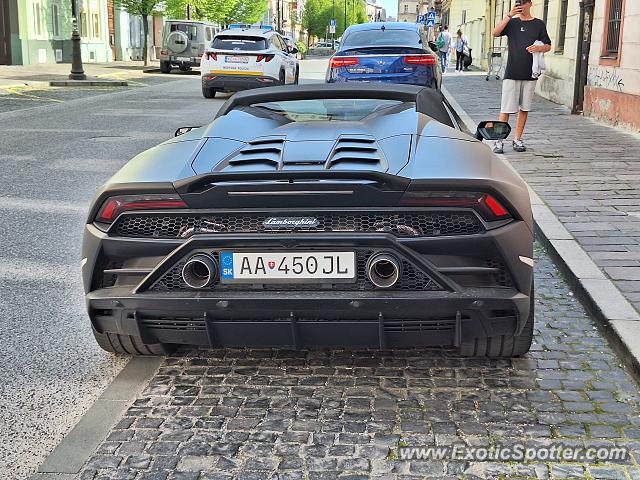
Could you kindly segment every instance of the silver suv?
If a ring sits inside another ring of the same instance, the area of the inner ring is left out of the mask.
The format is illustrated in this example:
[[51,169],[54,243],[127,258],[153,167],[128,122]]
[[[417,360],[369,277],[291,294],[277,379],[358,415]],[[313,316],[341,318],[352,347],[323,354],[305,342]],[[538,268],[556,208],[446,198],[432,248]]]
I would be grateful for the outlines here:
[[164,25],[162,47],[160,53],[160,68],[163,73],[170,73],[172,66],[177,66],[183,71],[187,71],[194,67],[199,67],[202,54],[211,43],[214,36],[221,28],[217,25],[200,21],[180,20],[167,20]]

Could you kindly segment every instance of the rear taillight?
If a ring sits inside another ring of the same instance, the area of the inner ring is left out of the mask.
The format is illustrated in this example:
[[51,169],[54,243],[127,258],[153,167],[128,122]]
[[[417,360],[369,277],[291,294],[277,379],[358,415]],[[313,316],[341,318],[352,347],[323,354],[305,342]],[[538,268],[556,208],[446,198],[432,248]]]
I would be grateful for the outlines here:
[[151,194],[149,195],[135,195],[115,196],[107,198],[102,205],[96,217],[95,221],[106,223],[111,223],[122,213],[126,211],[137,210],[152,210],[182,208],[187,208],[186,203],[180,199],[178,195]]
[[412,55],[403,57],[404,63],[411,65],[437,65],[437,60],[435,56],[427,54],[423,55]]
[[492,195],[478,192],[448,192],[431,191],[427,192],[410,192],[405,194],[399,203],[404,206],[417,206],[434,207],[457,208],[474,208],[486,221],[493,221],[512,218],[507,208]]
[[256,62],[261,62],[263,59],[266,63],[267,62],[271,61],[274,57],[274,55],[272,54],[258,54],[256,60]]
[[166,50],[161,50],[160,53],[162,55],[167,55],[168,53],[168,51]]
[[350,66],[356,65],[360,62],[357,57],[334,57],[330,59],[330,68],[334,69],[335,68]]
[[216,61],[217,59],[217,54],[214,52],[205,52],[202,56],[208,60],[212,60]]

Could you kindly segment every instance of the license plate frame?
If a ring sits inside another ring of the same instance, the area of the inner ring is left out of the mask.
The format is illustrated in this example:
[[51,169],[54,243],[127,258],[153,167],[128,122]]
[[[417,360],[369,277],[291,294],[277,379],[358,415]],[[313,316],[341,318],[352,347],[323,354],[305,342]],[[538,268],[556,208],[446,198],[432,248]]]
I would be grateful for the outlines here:
[[[220,252],[220,282],[224,284],[297,284],[307,283],[320,284],[353,283],[357,282],[357,257],[355,251],[314,251],[310,250],[300,251],[272,251],[274,252],[225,250]],[[308,266],[313,267],[313,260],[310,265],[306,264],[314,257],[317,270],[326,268],[331,261],[324,257],[332,257],[333,267],[336,273],[321,275],[307,271]],[[260,265],[257,258],[262,258],[262,266],[265,272],[258,272]],[[282,272],[285,266],[289,266],[290,272]],[[250,268],[248,273],[246,269],[247,264]],[[247,263],[243,263],[243,259],[247,259]],[[302,269],[302,273],[297,273]]]
[[236,64],[248,64],[249,62],[249,57],[247,56],[230,55],[226,55],[225,58],[225,62],[223,63]]
[[177,57],[177,60],[181,62],[189,62],[191,61],[191,57]]

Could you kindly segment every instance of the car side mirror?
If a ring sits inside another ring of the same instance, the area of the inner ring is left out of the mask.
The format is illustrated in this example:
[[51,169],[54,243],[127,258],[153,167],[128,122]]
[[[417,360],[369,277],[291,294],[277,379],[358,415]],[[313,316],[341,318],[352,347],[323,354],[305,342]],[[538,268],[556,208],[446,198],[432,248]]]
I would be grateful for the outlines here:
[[511,132],[511,128],[508,122],[496,121],[483,121],[478,124],[477,130],[475,136],[478,140],[503,140],[507,138]]
[[180,127],[175,131],[174,136],[177,137],[187,133],[196,128],[200,128],[199,127],[193,126],[188,126],[184,127]]
[[298,53],[298,49],[295,47],[289,47],[289,52],[292,54],[296,54]]

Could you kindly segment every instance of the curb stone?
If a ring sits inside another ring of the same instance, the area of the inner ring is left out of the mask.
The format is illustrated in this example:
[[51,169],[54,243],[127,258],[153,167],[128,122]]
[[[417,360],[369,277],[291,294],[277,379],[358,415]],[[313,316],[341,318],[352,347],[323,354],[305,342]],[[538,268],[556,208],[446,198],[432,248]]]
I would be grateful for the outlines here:
[[[598,320],[599,325],[615,352],[634,375],[636,379],[640,377],[640,314],[615,285],[599,268],[536,192],[527,184],[531,199],[536,235],[560,269],[590,314]],[[476,123],[458,103],[447,89],[442,86],[442,93],[468,129],[473,133],[476,129]],[[522,177],[504,155],[499,155],[520,178]]]
[[82,468],[91,455],[107,436],[113,426],[146,386],[156,373],[162,361],[162,357],[133,357],[72,429],[60,442],[39,467],[36,473],[31,476],[31,480],[70,480],[79,474]]

